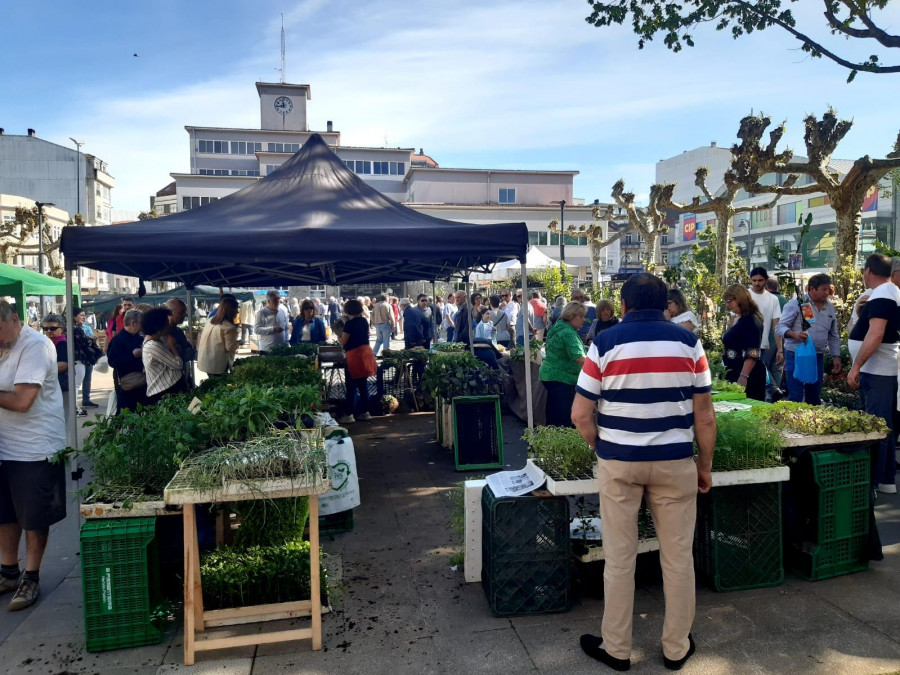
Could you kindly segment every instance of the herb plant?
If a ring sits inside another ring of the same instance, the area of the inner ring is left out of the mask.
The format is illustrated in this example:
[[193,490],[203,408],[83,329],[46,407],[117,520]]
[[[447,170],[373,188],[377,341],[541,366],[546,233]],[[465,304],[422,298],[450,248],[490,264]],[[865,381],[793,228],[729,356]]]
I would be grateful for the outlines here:
[[593,478],[593,470],[596,463],[596,455],[594,449],[584,441],[579,432],[574,428],[551,426],[540,426],[525,430],[523,438],[528,445],[529,455],[542,470],[556,480]]
[[[529,344],[531,361],[536,362],[540,359],[540,353],[545,341],[536,339],[532,339]],[[516,345],[511,347],[509,351],[510,359],[514,361],[524,361],[525,357],[525,350],[523,345]]]
[[500,372],[492,369],[469,352],[449,354],[430,360],[424,370],[422,380],[424,388],[433,396],[438,396],[449,403],[454,397],[498,394],[502,392],[503,379]]
[[282,422],[294,427],[302,414],[311,411],[320,399],[320,388],[312,386],[271,386],[265,387],[253,384],[225,386],[214,390],[203,398],[200,424],[212,443],[244,440],[249,437],[264,433],[277,422]]
[[716,414],[717,431],[716,446],[713,458],[713,471],[730,471],[782,466],[781,455],[783,440],[778,430],[745,411]]
[[759,406],[751,409],[752,413],[768,423],[780,429],[810,435],[824,435],[850,433],[871,433],[888,434],[887,424],[880,418],[861,411],[834,407],[814,406],[807,404],[782,401],[770,406]]

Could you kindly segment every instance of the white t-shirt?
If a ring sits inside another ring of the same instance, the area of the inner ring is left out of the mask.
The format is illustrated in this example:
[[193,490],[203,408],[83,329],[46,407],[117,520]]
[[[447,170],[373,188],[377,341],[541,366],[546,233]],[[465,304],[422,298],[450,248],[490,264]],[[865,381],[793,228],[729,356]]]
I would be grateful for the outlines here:
[[897,327],[900,310],[900,290],[891,281],[881,284],[874,289],[860,314],[859,320],[851,334],[848,343],[851,359],[855,362],[868,330],[870,318],[881,318],[886,320],[885,334],[882,342],[861,368],[861,372],[873,375],[896,376],[898,372],[898,353],[900,346]]
[[687,322],[691,322],[694,327],[692,332],[695,332],[699,329],[700,323],[694,312],[690,310],[688,310],[672,318],[671,322],[675,324],[681,324]]
[[781,307],[778,298],[773,294],[765,290],[760,295],[751,289],[751,297],[757,305],[763,318],[763,332],[761,346],[762,349],[769,349],[769,337],[773,320],[780,319],[781,315]]
[[37,384],[41,386],[38,395],[30,409],[25,413],[0,409],[0,461],[42,461],[67,446],[63,403],[58,378],[56,349],[50,340],[28,326],[23,326],[19,336],[10,349],[0,357],[0,391],[15,391],[15,384]]

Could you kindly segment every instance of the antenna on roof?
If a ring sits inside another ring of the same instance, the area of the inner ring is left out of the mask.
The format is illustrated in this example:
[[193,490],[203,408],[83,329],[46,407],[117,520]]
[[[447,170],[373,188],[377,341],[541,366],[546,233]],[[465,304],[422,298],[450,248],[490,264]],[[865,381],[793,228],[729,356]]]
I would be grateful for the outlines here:
[[284,84],[285,82],[285,35],[283,17],[283,11],[281,14],[281,58],[281,65],[280,69],[281,77],[281,83]]

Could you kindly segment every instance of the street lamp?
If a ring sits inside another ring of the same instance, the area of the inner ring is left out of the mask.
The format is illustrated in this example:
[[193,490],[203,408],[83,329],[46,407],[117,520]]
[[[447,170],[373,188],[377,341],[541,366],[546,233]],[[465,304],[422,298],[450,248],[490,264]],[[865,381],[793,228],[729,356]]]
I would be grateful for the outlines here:
[[[55,204],[53,203],[38,202],[34,202],[38,210],[38,228],[39,254],[38,265],[40,274],[44,275],[44,257],[43,234],[43,208],[55,206]],[[44,296],[40,295],[40,318],[43,319],[44,311]]]
[[551,204],[558,204],[560,207],[560,227],[559,225],[560,238],[559,242],[560,248],[560,257],[561,269],[565,262],[565,247],[564,243],[565,231],[564,216],[565,212],[566,200],[560,200],[558,201],[552,201]]
[[[81,157],[80,147],[85,143],[74,138],[70,137],[68,138],[75,144],[77,153],[76,162],[76,216],[81,213],[80,204],[80,200],[83,189],[82,188],[80,175]],[[79,266],[76,271],[77,277],[77,282],[80,289],[81,285],[81,269]],[[73,224],[75,223],[75,219],[73,216]]]

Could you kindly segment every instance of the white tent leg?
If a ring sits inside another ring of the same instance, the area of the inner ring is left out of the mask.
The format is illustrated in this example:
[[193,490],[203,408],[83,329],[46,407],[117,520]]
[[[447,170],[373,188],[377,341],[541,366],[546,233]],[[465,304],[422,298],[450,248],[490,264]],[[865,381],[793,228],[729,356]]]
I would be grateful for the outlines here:
[[[196,344],[194,339],[193,320],[193,306],[191,290],[185,286],[188,326],[188,338],[192,347]],[[189,364],[189,377],[188,386],[193,388],[195,383],[195,363],[192,359]]]
[[68,446],[77,450],[78,446],[77,431],[77,405],[74,350],[74,324],[73,309],[74,305],[72,275],[71,270],[67,269],[65,274],[66,294],[66,303],[67,369],[69,385],[69,391],[62,394],[68,397],[70,415],[66,421]]
[[526,263],[522,261],[521,268],[522,290],[522,303],[519,310],[522,317],[523,331],[523,342],[525,358],[525,376],[527,407],[527,424],[528,428],[533,428],[534,424],[533,419],[533,403],[532,390],[530,340],[528,332],[527,301],[527,274]]
[[465,299],[467,311],[467,319],[469,323],[467,332],[469,348],[470,352],[474,355],[473,333],[472,323],[473,323],[471,298],[470,293],[469,275],[466,274],[465,279],[466,297]]

